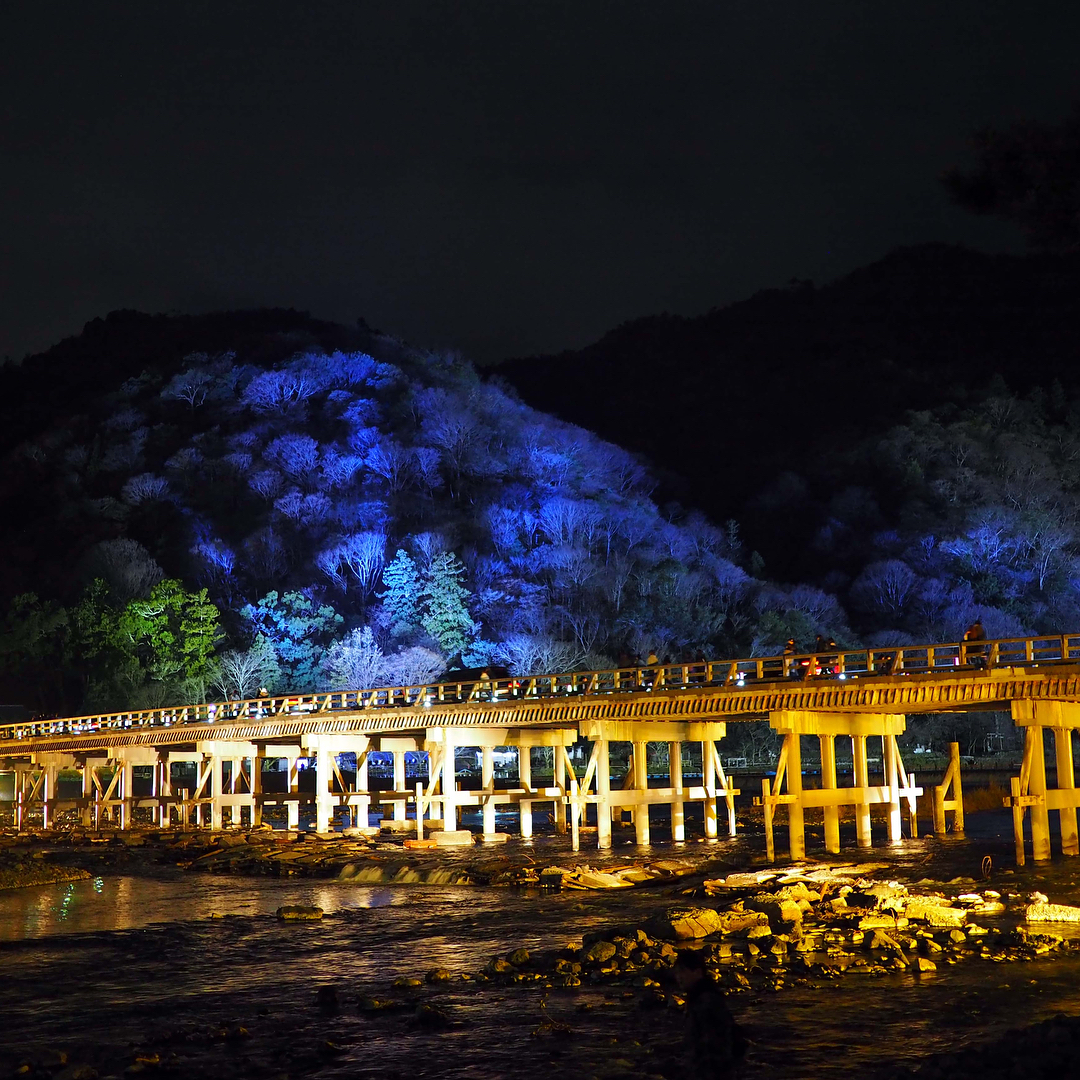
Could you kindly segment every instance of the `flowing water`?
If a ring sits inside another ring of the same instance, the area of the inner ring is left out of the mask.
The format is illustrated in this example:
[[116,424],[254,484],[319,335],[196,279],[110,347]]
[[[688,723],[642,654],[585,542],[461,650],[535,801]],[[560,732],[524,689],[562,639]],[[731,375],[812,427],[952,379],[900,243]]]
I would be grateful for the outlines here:
[[[0,1072],[58,1049],[115,1076],[144,1049],[161,1054],[165,1074],[192,1076],[447,1077],[640,1076],[652,1073],[681,1034],[678,1013],[645,1011],[619,988],[590,987],[549,992],[456,983],[419,990],[415,999],[444,1007],[454,1024],[443,1031],[418,1027],[411,1010],[363,1015],[355,1008],[359,995],[407,997],[388,986],[398,975],[421,976],[431,967],[477,972],[491,956],[521,945],[534,949],[560,946],[596,926],[646,915],[669,898],[669,889],[555,893],[433,884],[375,885],[310,880],[244,879],[161,868],[148,873],[0,893]],[[1061,1012],[1080,1013],[1080,959],[1071,955],[1009,965],[972,960],[918,979],[902,973],[878,978],[854,974],[819,987],[732,998],[732,1010],[753,1041],[745,1072],[751,1078],[853,1077],[999,1034]],[[985,853],[995,862],[994,886],[1024,892],[1039,888],[1055,902],[1080,904],[1080,869],[1072,860],[1010,873],[1010,820],[996,813],[973,816],[968,840],[943,844],[919,841],[867,853],[896,867],[877,875],[909,881],[977,877]],[[281,924],[272,913],[282,904],[316,904],[329,914],[321,923]],[[335,986],[341,1011],[320,1011],[315,996],[319,986]],[[748,861],[754,838],[717,849]],[[560,841],[537,841],[546,859],[558,857]],[[546,1018],[570,1029],[534,1033]],[[595,851],[579,858],[598,864]]]

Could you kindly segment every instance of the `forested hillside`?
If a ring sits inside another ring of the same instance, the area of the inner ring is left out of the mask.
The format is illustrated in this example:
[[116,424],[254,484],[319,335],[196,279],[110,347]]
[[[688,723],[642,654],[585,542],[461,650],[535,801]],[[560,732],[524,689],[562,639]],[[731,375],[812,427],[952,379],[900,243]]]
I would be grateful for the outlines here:
[[236,314],[230,348],[226,317],[208,317],[206,337],[216,348],[189,352],[200,321],[117,314],[13,373],[5,401],[24,437],[7,451],[2,494],[6,522],[4,582],[10,600],[2,645],[9,696],[43,709],[78,709],[279,688],[302,689],[423,681],[452,664],[504,663],[517,672],[607,663],[623,654],[748,651],[762,634],[776,642],[786,633],[783,613],[798,606],[804,634],[820,625],[844,633],[842,612],[815,590],[795,590],[796,599],[750,578],[735,527],[717,528],[696,514],[662,513],[652,501],[649,471],[631,455],[583,430],[529,408],[458,358],[419,352],[369,330],[325,326],[293,313]]
[[[46,353],[0,373],[3,536],[1,666],[5,699],[46,711],[69,711],[256,691],[425,682],[451,667],[501,663],[517,673],[606,664],[653,652],[674,658],[777,652],[788,637],[809,648],[819,633],[845,644],[955,639],[979,615],[991,636],[1080,629],[1080,412],[1075,260],[1066,256],[1005,260],[939,248],[904,252],[821,291],[799,284],[694,321],[660,317],[622,328],[585,353],[512,364],[485,378],[461,357],[419,351],[365,326],[337,327],[288,310],[177,317],[116,313]],[[622,441],[622,448],[568,421],[576,419]]]

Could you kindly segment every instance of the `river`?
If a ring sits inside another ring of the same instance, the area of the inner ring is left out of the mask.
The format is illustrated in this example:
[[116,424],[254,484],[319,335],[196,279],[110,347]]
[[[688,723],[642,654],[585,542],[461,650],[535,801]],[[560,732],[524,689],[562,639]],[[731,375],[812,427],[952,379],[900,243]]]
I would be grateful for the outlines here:
[[[160,1054],[161,1064],[138,1065],[159,1075],[262,1077],[534,1077],[647,1076],[680,1032],[677,1014],[645,1012],[635,996],[599,986],[551,992],[543,1006],[541,990],[451,983],[418,991],[418,1000],[440,1004],[454,1021],[445,1031],[419,1029],[410,1012],[363,1014],[355,1006],[361,993],[386,997],[396,976],[421,976],[433,966],[477,972],[491,956],[515,947],[550,948],[575,939],[591,927],[648,913],[665,899],[657,889],[594,893],[419,885],[372,886],[314,880],[242,879],[158,867],[144,873],[0,893],[0,1013],[4,1020],[0,1073],[58,1049],[108,1075],[118,1075],[116,1063]],[[732,1010],[753,1041],[743,1075],[751,1078],[864,1077],[892,1063],[909,1062],[1063,1012],[1080,1014],[1080,959],[1072,955],[1019,964],[968,961],[923,977],[849,975],[831,984],[732,998]],[[992,855],[994,887],[1046,892],[1054,902],[1080,904],[1080,868],[1072,859],[1011,871],[1011,819],[995,812],[971,816],[965,841],[915,841],[866,854],[896,866],[882,875],[910,882],[978,876],[983,855]],[[329,914],[321,923],[281,924],[272,914],[282,904],[316,904]],[[319,1010],[315,994],[323,985],[336,988],[341,1011]],[[722,847],[736,861],[750,861],[754,836]],[[545,1016],[570,1030],[533,1036]],[[540,839],[536,848],[550,858],[563,841]],[[601,861],[583,851],[579,861]]]

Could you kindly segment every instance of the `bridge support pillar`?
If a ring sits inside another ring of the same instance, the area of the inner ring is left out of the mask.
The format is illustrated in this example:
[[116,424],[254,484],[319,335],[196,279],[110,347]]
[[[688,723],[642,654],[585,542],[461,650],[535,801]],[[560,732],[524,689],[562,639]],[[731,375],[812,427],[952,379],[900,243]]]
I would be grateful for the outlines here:
[[[656,802],[670,806],[673,841],[685,841],[685,803],[701,802],[704,807],[706,836],[716,837],[717,828],[717,797],[723,795],[729,804],[729,834],[734,835],[734,797],[740,792],[730,786],[716,749],[716,741],[724,737],[727,726],[721,722],[654,721],[582,721],[579,726],[582,735],[593,742],[593,752],[580,786],[582,804],[596,805],[598,844],[602,849],[611,846],[611,821],[617,813],[619,821],[626,810],[632,812],[637,844],[649,844],[651,837],[649,807]],[[649,788],[647,751],[649,741],[667,743],[669,761],[667,787]],[[610,742],[630,742],[631,754],[626,782],[620,790],[612,790],[610,779]],[[703,775],[701,786],[687,787],[682,772],[682,745],[687,742],[698,742],[702,745]],[[595,777],[596,793],[589,791]]]
[[85,829],[96,825],[96,812],[94,796],[95,789],[93,781],[93,771],[89,760],[83,759],[81,768],[82,788],[82,803],[80,811],[80,823]]
[[442,768],[443,825],[444,831],[453,831],[457,829],[457,806],[456,797],[457,789],[454,729],[446,728],[443,731],[443,748],[444,756]]
[[[517,750],[518,768],[518,777],[519,783],[525,793],[530,793],[532,789],[531,746],[519,746]],[[523,839],[530,839],[533,834],[533,825],[532,800],[524,798],[519,801],[519,824],[520,834]]]
[[[1075,788],[1075,772],[1071,729],[1056,726],[1054,733],[1056,764],[1056,782],[1058,790],[1069,791]],[[1080,855],[1080,839],[1077,827],[1077,806],[1063,805],[1059,812],[1061,841],[1064,855]]]
[[[1023,866],[1025,859],[1024,819],[1030,808],[1031,816],[1032,855],[1037,862],[1051,858],[1049,811],[1057,810],[1059,817],[1063,853],[1070,856],[1080,854],[1080,841],[1077,834],[1077,808],[1080,804],[1080,791],[1076,788],[1072,742],[1073,732],[1080,727],[1080,702],[1020,699],[1012,701],[1012,715],[1015,723],[1025,730],[1024,754],[1020,777],[1011,779],[1012,794],[1004,800],[1013,811],[1017,864]],[[1053,730],[1057,771],[1055,788],[1048,789],[1046,776],[1044,729]]]
[[[648,791],[647,741],[642,740],[633,742],[632,770],[633,776],[633,788],[638,792]],[[633,806],[636,843],[643,846],[650,844],[650,830],[649,805],[646,800]]]
[[210,778],[209,785],[210,789],[207,793],[210,797],[210,827],[212,831],[220,831],[223,827],[223,758],[215,754],[209,757]]
[[554,822],[556,834],[566,835],[567,831],[567,804],[566,800],[568,779],[564,756],[556,746],[553,751],[553,784],[560,794],[556,799],[554,805]]
[[494,763],[493,756],[494,750],[493,746],[483,745],[481,749],[481,786],[483,799],[482,804],[482,830],[484,835],[489,836],[494,834],[496,830],[496,804],[493,798],[494,792]]
[[[820,746],[822,790],[835,791],[837,786],[835,735],[819,735]],[[826,805],[823,809],[825,841],[825,848],[828,853],[835,854],[840,852],[839,807]]]
[[669,785],[673,791],[674,797],[670,805],[671,828],[673,842],[685,842],[685,809],[682,767],[682,743],[678,741],[668,742],[669,764]]
[[[869,776],[866,735],[853,735],[852,740],[853,762],[853,779],[856,790],[860,792],[867,790],[869,783]],[[870,806],[867,800],[859,800],[855,805],[857,847],[868,848],[872,845]]]
[[598,739],[594,745],[597,759],[596,775],[597,781],[596,816],[597,822],[598,848],[602,850],[610,849],[612,845],[612,813],[610,773],[610,741],[606,739]]
[[[394,750],[393,755],[393,788],[395,792],[404,791],[406,782],[406,763],[404,750]],[[407,805],[404,799],[393,803],[393,820],[402,821],[406,820]]]
[[[870,845],[870,805],[876,803],[889,805],[889,840],[900,840],[902,821],[900,799],[908,799],[912,835],[916,835],[915,812],[920,789],[915,786],[914,775],[905,773],[896,739],[905,729],[905,716],[896,714],[806,712],[793,710],[770,713],[770,725],[784,737],[774,782],[764,781],[761,802],[765,809],[767,851],[770,860],[774,858],[773,817],[776,807],[786,804],[788,811],[790,857],[797,860],[805,857],[805,809],[823,809],[826,849],[831,852],[839,851],[839,806],[854,805],[856,812],[856,827],[859,846]],[[805,790],[802,783],[801,735],[817,735],[821,747],[822,781],[820,790]],[[835,738],[842,735],[852,738],[855,786],[848,788],[836,787]],[[882,738],[884,783],[878,787],[869,785],[866,740],[870,735]]]

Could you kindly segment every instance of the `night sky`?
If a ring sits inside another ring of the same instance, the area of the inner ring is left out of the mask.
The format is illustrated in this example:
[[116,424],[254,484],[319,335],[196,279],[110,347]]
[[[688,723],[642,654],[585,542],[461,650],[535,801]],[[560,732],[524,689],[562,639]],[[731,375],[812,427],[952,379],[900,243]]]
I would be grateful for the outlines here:
[[943,239],[991,250],[1021,250],[1015,230],[950,208],[936,180],[943,167],[962,160],[973,129],[1026,116],[1056,122],[1078,97],[1076,4],[981,0],[718,2],[407,2],[49,3],[9,6],[0,38],[0,354],[17,357],[46,347],[114,308],[191,312],[242,306],[294,306],[341,322],[358,318],[419,345],[457,348],[480,361],[583,346],[625,319],[665,310],[691,315],[796,277],[825,282],[904,244]]

